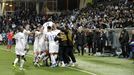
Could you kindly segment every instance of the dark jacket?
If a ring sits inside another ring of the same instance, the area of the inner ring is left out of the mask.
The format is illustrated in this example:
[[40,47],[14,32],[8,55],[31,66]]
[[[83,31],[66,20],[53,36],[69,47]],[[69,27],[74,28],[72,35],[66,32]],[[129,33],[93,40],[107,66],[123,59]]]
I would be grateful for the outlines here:
[[74,45],[74,37],[70,29],[66,29],[65,32],[65,34],[67,38],[67,46],[69,46],[73,47]]
[[77,32],[76,35],[75,41],[77,42],[74,42],[78,45],[81,45],[82,46],[86,44],[86,37],[84,33],[85,32]]
[[92,44],[93,40],[93,33],[91,32],[90,31],[87,35],[87,42],[90,46]]
[[67,38],[65,34],[63,34],[59,33],[55,38],[55,41],[59,41],[59,46],[67,46]]
[[121,45],[127,45],[129,41],[129,35],[127,31],[125,30],[123,30],[120,35],[119,40]]

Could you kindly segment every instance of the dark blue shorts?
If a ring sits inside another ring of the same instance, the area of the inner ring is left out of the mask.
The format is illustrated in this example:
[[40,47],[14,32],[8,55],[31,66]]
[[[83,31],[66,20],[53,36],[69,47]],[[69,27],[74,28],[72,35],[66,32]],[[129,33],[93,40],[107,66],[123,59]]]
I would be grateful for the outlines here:
[[8,45],[12,45],[12,40],[8,40]]

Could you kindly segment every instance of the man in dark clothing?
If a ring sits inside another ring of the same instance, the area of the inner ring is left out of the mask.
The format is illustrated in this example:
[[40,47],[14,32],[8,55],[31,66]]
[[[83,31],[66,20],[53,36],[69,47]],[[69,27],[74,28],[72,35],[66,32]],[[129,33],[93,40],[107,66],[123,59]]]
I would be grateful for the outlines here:
[[97,51],[97,37],[98,39],[97,34],[98,33],[95,29],[93,32],[93,40],[91,41],[93,41],[92,45],[93,49],[93,53],[94,55]]
[[121,32],[119,39],[121,46],[122,50],[122,54],[120,55],[123,55],[124,58],[128,57],[128,52],[129,54],[128,49],[129,36],[128,31],[125,30],[127,29],[123,29]]
[[[84,31],[79,31],[81,30],[77,31],[75,40],[76,42],[75,41],[77,49],[79,54],[81,53],[81,55],[84,55],[84,46],[86,43],[86,37]],[[81,51],[80,52],[80,50],[81,50]]]
[[104,53],[105,44],[107,39],[106,35],[103,30],[100,31],[99,42],[100,40],[99,45],[99,52],[101,52],[101,54]]
[[[71,57],[72,65],[73,66],[75,66],[76,61],[75,57],[73,53],[74,39],[73,35],[71,31],[68,27],[67,25],[66,27],[65,34],[67,38],[67,49],[68,59],[67,59],[68,61]],[[67,64],[70,64],[70,60],[69,63]]]
[[61,29],[61,31],[55,39],[56,42],[58,39],[59,43],[59,62],[63,68],[65,65],[65,64],[69,63],[70,60],[68,59],[67,48],[67,38],[64,32],[64,29]]
[[[92,43],[94,42],[92,40],[93,40],[93,34],[92,31],[89,31],[87,32],[87,36],[86,36],[87,37],[86,40],[87,40],[88,50],[89,50],[88,52],[89,52],[89,56],[91,52],[93,53],[93,47],[92,47]],[[92,50],[92,51],[91,51]]]

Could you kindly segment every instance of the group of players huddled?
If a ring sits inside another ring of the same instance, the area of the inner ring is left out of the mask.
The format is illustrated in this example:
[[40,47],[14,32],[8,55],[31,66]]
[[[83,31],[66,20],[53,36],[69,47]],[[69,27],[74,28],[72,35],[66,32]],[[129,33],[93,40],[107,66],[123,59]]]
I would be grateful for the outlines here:
[[73,35],[71,31],[68,26],[65,26],[61,28],[59,28],[59,25],[52,22],[53,21],[49,21],[45,23],[43,24],[45,25],[41,25],[36,28],[37,29],[32,32],[31,33],[29,29],[30,25],[26,25],[26,27],[19,27],[17,30],[17,32],[14,37],[15,37],[16,42],[15,51],[17,57],[15,59],[13,63],[13,66],[16,67],[16,64],[20,63],[20,70],[24,70],[23,66],[25,61],[26,61],[25,56],[28,52],[29,49],[27,39],[28,41],[28,37],[30,34],[34,34],[35,38],[34,39],[34,43],[33,47],[34,51],[34,59],[33,61],[35,66],[41,67],[41,63],[43,63],[47,62],[47,66],[48,64],[48,58],[50,61],[50,67],[55,67],[59,66],[63,67],[68,66],[74,66],[76,65],[76,61],[75,57],[73,53]]

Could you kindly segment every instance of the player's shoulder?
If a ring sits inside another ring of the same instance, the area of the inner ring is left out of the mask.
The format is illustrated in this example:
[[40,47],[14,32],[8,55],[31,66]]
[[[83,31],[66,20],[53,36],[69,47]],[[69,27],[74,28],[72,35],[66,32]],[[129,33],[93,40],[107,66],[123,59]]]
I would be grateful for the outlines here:
[[24,30],[23,32],[18,32],[15,34],[23,35],[24,34]]
[[35,31],[35,35],[37,33],[39,33],[39,31]]
[[19,32],[14,35],[19,36],[20,36],[20,37],[25,35],[23,34],[25,33]]
[[26,29],[24,29],[23,32],[26,32]]
[[44,35],[49,35],[51,33],[49,32],[45,32]]
[[16,35],[15,36],[19,35],[19,32],[18,32],[14,34]]
[[56,32],[60,33],[59,32],[61,31],[57,29]]
[[56,34],[60,33],[60,30],[54,30],[53,32]]
[[31,32],[28,30],[24,29],[23,32]]

